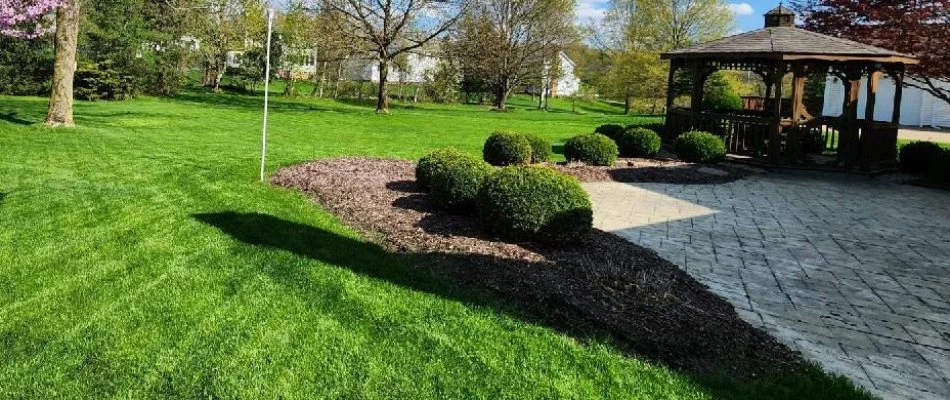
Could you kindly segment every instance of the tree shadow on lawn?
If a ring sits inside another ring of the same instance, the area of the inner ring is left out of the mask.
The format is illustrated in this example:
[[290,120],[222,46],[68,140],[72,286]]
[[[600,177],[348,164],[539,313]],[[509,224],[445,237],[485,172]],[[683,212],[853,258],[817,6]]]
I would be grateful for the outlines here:
[[[628,300],[626,296],[637,296],[637,291],[624,293],[624,289],[605,284],[603,288],[586,286],[582,280],[571,280],[572,276],[591,273],[577,268],[559,268],[557,263],[520,261],[494,256],[464,253],[394,253],[379,245],[346,237],[311,226],[259,213],[218,212],[193,215],[196,220],[214,227],[248,245],[288,251],[307,258],[344,267],[360,274],[473,305],[487,306],[527,322],[550,327],[585,342],[592,341],[607,343],[626,354],[640,356],[672,367],[717,398],[813,398],[865,398],[846,379],[827,376],[816,367],[785,360],[755,360],[755,346],[741,346],[740,340],[754,341],[752,337],[723,338],[715,330],[723,325],[716,315],[709,315],[709,321],[688,321],[683,318],[695,317],[686,309],[698,306],[686,304],[686,308],[671,304],[669,312],[647,316],[658,318],[662,326],[680,326],[697,330],[677,335],[673,332],[650,331],[658,325],[656,321],[619,325],[611,321]],[[313,288],[310,276],[299,270],[275,268],[267,271],[275,280],[305,295]],[[608,304],[589,303],[589,307],[578,306],[584,302],[564,301],[562,285],[580,281],[580,292],[611,290],[611,293],[593,293],[591,298],[608,299]],[[696,346],[721,344],[723,340],[736,345],[737,349],[709,349]],[[722,357],[749,358],[755,366],[726,362]],[[704,342],[709,336],[714,338],[712,343]]]
[[23,125],[30,125],[35,122],[18,117],[18,112],[14,111],[9,112],[3,111],[5,112],[0,112],[0,120],[6,121],[14,124]]
[[[172,97],[179,101],[211,105],[217,108],[225,108],[247,110],[263,110],[264,96],[239,95],[224,93],[190,92],[185,92]],[[324,104],[318,104],[301,100],[305,98],[297,98],[272,96],[269,105],[269,111],[276,112],[294,112],[307,111],[362,114],[372,112],[372,109],[349,106],[339,101],[340,105]]]

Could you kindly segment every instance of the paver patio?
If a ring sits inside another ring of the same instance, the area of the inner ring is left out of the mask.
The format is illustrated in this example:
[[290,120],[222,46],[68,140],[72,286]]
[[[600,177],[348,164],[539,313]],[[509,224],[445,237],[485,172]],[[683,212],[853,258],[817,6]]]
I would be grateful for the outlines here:
[[886,399],[950,399],[950,193],[853,176],[799,172],[773,172],[726,184],[712,185],[585,183],[594,203],[596,226],[659,252],[732,303],[745,320],[764,329],[830,371],[845,375]]

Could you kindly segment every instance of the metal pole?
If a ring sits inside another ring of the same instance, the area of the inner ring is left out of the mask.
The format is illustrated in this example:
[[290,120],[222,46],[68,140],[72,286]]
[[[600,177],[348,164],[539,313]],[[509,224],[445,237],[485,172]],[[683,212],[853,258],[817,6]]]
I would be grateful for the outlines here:
[[263,115],[262,138],[262,148],[260,170],[260,179],[263,183],[265,179],[265,163],[266,157],[267,135],[268,110],[269,98],[270,61],[271,45],[272,27],[274,12],[272,8],[267,10],[268,25],[265,74],[264,114]]

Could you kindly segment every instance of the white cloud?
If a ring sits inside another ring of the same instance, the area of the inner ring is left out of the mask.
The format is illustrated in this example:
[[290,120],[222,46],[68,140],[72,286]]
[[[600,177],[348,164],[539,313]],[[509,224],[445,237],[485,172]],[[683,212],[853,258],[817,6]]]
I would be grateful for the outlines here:
[[754,14],[754,10],[752,6],[748,3],[731,3],[727,5],[727,6],[732,13],[737,16],[745,16]]
[[608,0],[579,0],[575,9],[575,15],[578,22],[585,23],[593,22],[595,23],[603,19],[608,4]]

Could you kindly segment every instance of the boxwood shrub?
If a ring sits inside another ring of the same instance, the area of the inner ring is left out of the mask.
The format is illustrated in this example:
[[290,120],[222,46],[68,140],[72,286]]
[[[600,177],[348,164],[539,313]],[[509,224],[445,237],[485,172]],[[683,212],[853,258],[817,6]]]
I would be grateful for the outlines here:
[[525,133],[524,136],[530,144],[532,150],[531,157],[531,163],[540,163],[549,161],[553,153],[551,142],[538,134],[530,133]]
[[442,148],[434,151],[421,158],[417,164],[415,172],[417,189],[427,192],[430,188],[431,177],[439,170],[445,167],[445,165],[453,160],[461,158],[470,157],[468,154],[453,148]]
[[543,167],[529,166],[527,167],[506,167],[490,176],[480,190],[477,202],[480,223],[491,231],[516,240],[526,240],[558,244],[581,241],[592,229],[592,206],[589,198],[576,179]]
[[492,134],[486,141],[483,148],[483,156],[484,160],[493,165],[499,166],[518,165],[530,164],[532,157],[532,148],[531,144],[525,136],[519,133],[498,131]]
[[564,154],[568,161],[581,161],[591,165],[610,166],[615,163],[619,152],[617,145],[613,140],[604,135],[594,133],[575,136],[567,141],[564,146]]
[[627,157],[651,157],[656,155],[659,151],[662,143],[660,135],[650,129],[639,127],[634,127],[626,130],[618,137],[616,141],[621,155]]
[[907,143],[901,147],[899,153],[899,159],[900,169],[904,172],[910,174],[923,174],[928,172],[932,167],[936,167],[938,163],[938,159],[944,151],[937,143],[922,141]]
[[707,132],[697,131],[692,131],[683,134],[678,137],[674,145],[674,149],[676,154],[682,161],[700,163],[713,163],[721,161],[725,158],[726,150],[723,140],[717,136]]
[[932,178],[943,183],[950,183],[950,150],[943,149],[939,154],[932,158],[931,164],[928,168],[928,175]]
[[462,154],[444,160],[440,167],[434,170],[429,178],[430,197],[437,206],[452,212],[467,214],[473,213],[479,189],[489,176],[494,172],[494,168],[482,160],[467,154]]
[[622,125],[616,124],[605,124],[595,128],[594,133],[602,134],[610,138],[615,140],[623,133],[625,129]]

